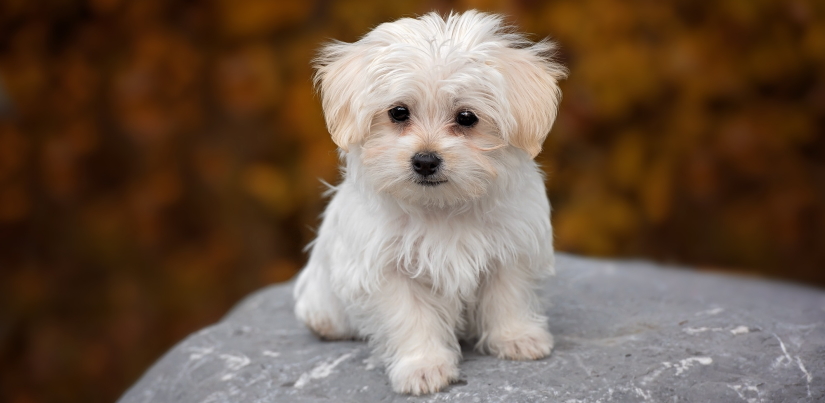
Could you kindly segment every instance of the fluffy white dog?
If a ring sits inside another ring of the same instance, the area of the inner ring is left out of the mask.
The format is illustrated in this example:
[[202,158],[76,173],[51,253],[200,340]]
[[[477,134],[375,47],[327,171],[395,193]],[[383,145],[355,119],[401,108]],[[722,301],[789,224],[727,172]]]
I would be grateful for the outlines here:
[[554,343],[533,288],[554,269],[550,209],[541,172],[534,161],[555,118],[561,93],[556,81],[565,76],[565,69],[550,58],[555,46],[549,41],[531,42],[504,25],[500,16],[471,11],[442,18],[435,12],[416,19],[407,18],[380,25],[355,43],[334,42],[320,50],[315,81],[321,93],[326,122],[345,164],[343,181],[335,190],[312,248],[308,264],[299,275],[295,290],[296,316],[323,339],[367,338],[385,365],[395,392],[420,394],[438,391],[458,378],[460,355],[459,339],[477,340],[477,349],[513,360],[531,360],[549,356]]

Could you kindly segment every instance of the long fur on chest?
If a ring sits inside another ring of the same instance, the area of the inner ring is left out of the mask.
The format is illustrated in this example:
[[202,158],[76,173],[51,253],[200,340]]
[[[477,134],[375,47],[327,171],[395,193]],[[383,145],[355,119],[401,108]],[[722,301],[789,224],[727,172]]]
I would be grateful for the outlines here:
[[490,270],[507,270],[511,267],[525,267],[539,274],[552,271],[552,251],[549,209],[542,194],[534,195],[537,189],[527,189],[516,195],[505,191],[500,196],[494,193],[459,211],[446,209],[407,210],[392,199],[377,197],[366,199],[363,193],[344,182],[339,188],[330,204],[317,241],[313,248],[325,255],[332,279],[347,299],[366,294],[377,288],[388,271],[395,271],[428,284],[438,293],[456,293],[469,296],[477,287],[482,276]]

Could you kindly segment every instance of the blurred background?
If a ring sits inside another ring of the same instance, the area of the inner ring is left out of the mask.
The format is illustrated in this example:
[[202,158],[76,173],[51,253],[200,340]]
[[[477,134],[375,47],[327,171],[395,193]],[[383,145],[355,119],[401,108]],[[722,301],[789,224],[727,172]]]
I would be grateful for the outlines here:
[[534,39],[550,36],[561,44],[559,57],[570,69],[559,117],[539,159],[547,174],[558,250],[593,256],[639,258],[825,286],[825,3],[819,0],[465,1],[70,0],[0,1],[0,379],[0,402],[111,402],[121,395],[162,353],[186,335],[219,319],[235,302],[255,289],[290,279],[307,259],[301,249],[310,241],[325,203],[319,178],[334,184],[338,179],[336,148],[328,137],[310,79],[310,61],[319,44],[333,37],[350,42],[381,22],[428,12],[475,8],[504,13]]

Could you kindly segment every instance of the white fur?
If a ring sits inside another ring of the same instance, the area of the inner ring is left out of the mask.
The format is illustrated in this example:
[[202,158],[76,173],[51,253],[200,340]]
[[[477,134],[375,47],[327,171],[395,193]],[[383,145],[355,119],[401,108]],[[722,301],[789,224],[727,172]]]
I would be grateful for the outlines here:
[[[566,71],[548,57],[554,46],[546,41],[531,43],[505,26],[498,16],[471,11],[443,18],[435,13],[380,25],[356,43],[333,43],[322,49],[317,64],[316,85],[320,88],[327,124],[345,163],[343,182],[334,190],[307,265],[299,276],[295,287],[296,315],[319,336],[329,339],[366,337],[385,364],[395,391],[416,394],[435,392],[457,379],[460,356],[459,338],[477,340],[477,349],[508,359],[537,359],[548,355],[554,344],[533,289],[553,268],[552,229],[543,176],[533,160],[552,125],[560,97],[557,81]],[[434,178],[445,183],[423,187],[411,166],[411,157],[420,152],[436,152],[444,161]],[[402,124],[390,120],[387,111],[398,104],[410,108],[410,120]],[[469,129],[454,123],[457,112],[473,111],[480,121]]]

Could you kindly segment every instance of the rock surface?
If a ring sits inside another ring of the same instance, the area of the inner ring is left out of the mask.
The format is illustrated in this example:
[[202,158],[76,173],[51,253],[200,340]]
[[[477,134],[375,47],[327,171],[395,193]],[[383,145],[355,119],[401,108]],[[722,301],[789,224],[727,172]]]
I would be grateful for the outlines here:
[[292,316],[291,284],[268,287],[248,297],[221,322],[195,333],[168,352],[120,399],[121,403],[156,402],[389,402],[413,401],[504,402],[825,402],[825,292],[798,286],[659,267],[648,263],[593,260],[559,254],[557,261],[557,275],[543,287],[551,329],[557,344],[551,357],[533,362],[504,361],[481,355],[465,347],[460,381],[439,393],[417,397],[393,394],[381,366],[372,365],[365,342],[321,342]]

